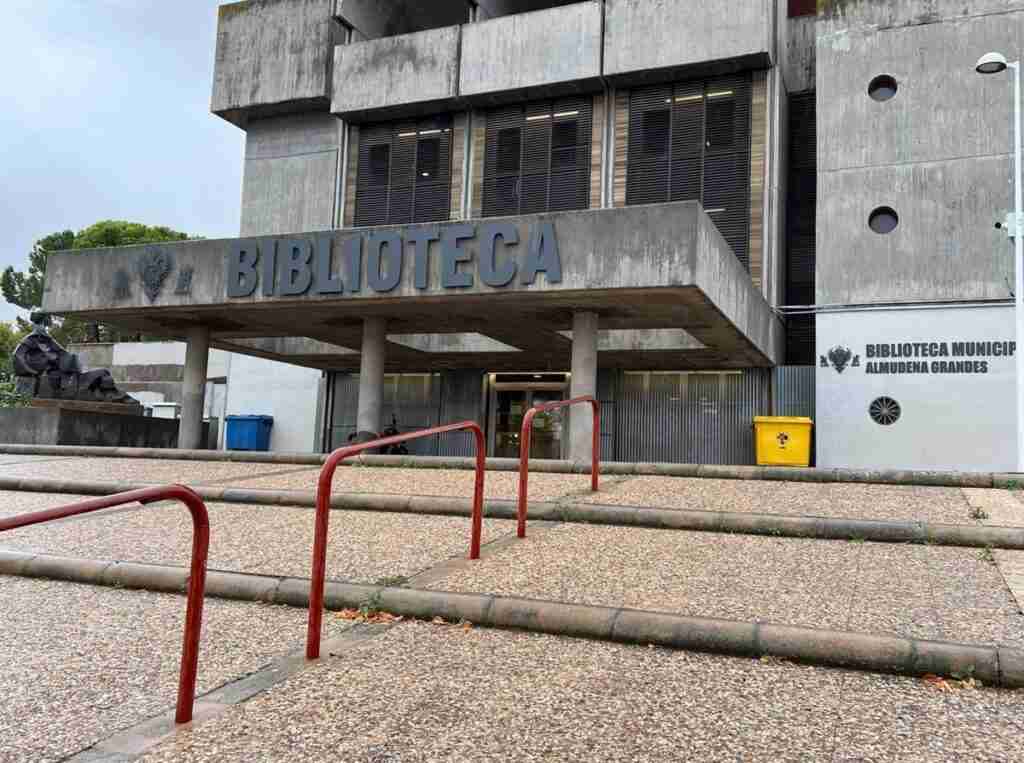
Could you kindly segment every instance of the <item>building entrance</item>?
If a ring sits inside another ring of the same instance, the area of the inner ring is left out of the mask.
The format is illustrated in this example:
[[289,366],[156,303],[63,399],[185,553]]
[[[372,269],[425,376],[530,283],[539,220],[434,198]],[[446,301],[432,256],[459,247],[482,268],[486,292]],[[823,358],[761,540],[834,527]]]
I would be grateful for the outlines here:
[[[564,374],[530,374],[524,375],[500,374],[493,377],[490,430],[493,434],[492,454],[496,457],[519,458],[521,428],[525,414],[533,406],[541,403],[564,399],[568,392],[568,376]],[[535,417],[531,442],[531,458],[548,459],[564,459],[565,438],[567,434],[567,423],[562,410],[539,414]]]

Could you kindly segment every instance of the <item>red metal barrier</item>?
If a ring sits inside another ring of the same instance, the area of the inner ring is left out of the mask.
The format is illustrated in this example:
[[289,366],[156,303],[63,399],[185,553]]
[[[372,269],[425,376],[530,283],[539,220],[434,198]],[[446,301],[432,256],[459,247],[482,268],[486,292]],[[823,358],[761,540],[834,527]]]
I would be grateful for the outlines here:
[[548,402],[534,406],[525,415],[521,430],[519,475],[520,479],[517,512],[518,527],[517,534],[519,538],[526,538],[526,531],[528,492],[528,472],[533,421],[536,414],[570,406],[575,404],[588,403],[592,406],[594,418],[593,429],[591,481],[592,491],[597,492],[599,488],[600,436],[600,403],[589,395],[568,400]]
[[0,532],[65,518],[131,503],[149,504],[164,500],[176,500],[184,504],[191,513],[194,526],[191,565],[187,596],[187,604],[175,721],[180,725],[192,721],[206,574],[206,568],[210,533],[207,508],[201,498],[186,486],[173,486],[147,488],[83,501],[77,503],[0,520]]
[[471,545],[469,559],[479,559],[482,525],[483,493],[486,455],[483,431],[474,421],[464,422],[431,428],[343,447],[333,452],[324,463],[318,480],[315,527],[308,623],[306,659],[315,659],[319,658],[322,623],[328,528],[332,483],[335,471],[343,460],[366,450],[459,430],[470,430],[474,433],[476,442],[476,469],[472,521]]

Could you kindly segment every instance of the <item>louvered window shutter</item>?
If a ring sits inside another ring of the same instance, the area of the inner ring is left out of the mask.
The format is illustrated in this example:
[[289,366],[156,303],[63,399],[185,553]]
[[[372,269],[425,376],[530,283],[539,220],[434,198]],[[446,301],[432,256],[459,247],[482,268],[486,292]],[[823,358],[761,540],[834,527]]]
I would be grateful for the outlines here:
[[486,122],[483,213],[484,217],[503,216],[585,208],[589,205],[590,179],[590,145],[592,129],[592,99],[575,98],[495,109],[488,113]]
[[707,82],[689,82],[638,89],[630,94],[627,200],[629,205],[694,200],[700,201],[744,266],[749,268],[750,186],[750,144],[751,94],[750,77],[745,75]]
[[390,123],[363,127],[360,131],[358,171],[356,194],[356,226],[370,226],[447,220],[450,215],[451,139],[451,120],[447,116],[418,122]]
[[[816,199],[817,167],[816,144],[816,93],[811,92],[791,95],[789,99],[789,166],[787,188],[786,231],[787,254],[786,273],[786,304],[791,305],[811,305],[815,302],[816,241]],[[788,317],[787,322],[787,364],[813,364],[815,360],[815,321],[813,315]]]

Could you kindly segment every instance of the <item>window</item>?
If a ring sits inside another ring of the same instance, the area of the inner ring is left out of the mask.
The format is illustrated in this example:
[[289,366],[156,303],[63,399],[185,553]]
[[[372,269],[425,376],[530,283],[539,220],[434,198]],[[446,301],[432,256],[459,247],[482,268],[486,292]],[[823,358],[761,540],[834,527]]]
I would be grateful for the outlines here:
[[710,81],[680,83],[638,89],[630,94],[627,188],[627,205],[693,200],[700,201],[740,261],[749,268],[751,91],[749,75]]
[[888,101],[894,97],[898,90],[898,84],[893,76],[887,75],[879,75],[872,80],[869,84],[868,91],[869,96],[874,100],[880,102]]
[[535,213],[586,208],[589,204],[590,170],[590,147],[592,132],[592,100],[585,98],[513,106],[493,110],[487,116],[485,149],[483,213],[485,217]]
[[875,233],[883,235],[893,232],[899,226],[899,217],[895,210],[889,207],[879,207],[872,212],[869,218],[869,226]]
[[358,172],[356,194],[356,226],[367,226],[441,221],[450,218],[451,123],[447,116],[416,123],[391,123],[364,126],[360,131]]

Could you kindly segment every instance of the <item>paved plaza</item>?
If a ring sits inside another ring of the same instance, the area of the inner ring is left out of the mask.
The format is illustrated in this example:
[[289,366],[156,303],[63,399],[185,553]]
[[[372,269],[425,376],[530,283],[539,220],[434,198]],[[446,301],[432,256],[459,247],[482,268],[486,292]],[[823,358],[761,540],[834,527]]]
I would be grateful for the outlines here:
[[[327,612],[323,660],[305,663],[305,608],[207,597],[200,659],[196,722],[175,731],[168,718],[174,706],[185,599],[181,595],[3,575],[0,618],[4,624],[0,761],[123,760],[183,761],[328,760],[391,762],[486,760],[794,760],[1017,760],[1024,727],[1024,691],[982,686],[970,676],[918,678],[799,664],[773,657],[743,658],[480,627],[474,624],[404,619],[366,624]],[[485,518],[483,559],[467,562],[470,522],[467,517],[332,510],[326,576],[335,581],[503,596],[1021,649],[1024,645],[1018,551],[700,532],[551,521],[529,523],[527,539],[519,540],[511,520]],[[607,478],[592,497],[586,475],[531,474],[531,499],[542,501],[1024,527],[1024,503],[1015,491],[982,489],[741,481],[640,476]],[[0,534],[0,551],[181,567],[188,565],[192,523],[183,508],[169,503],[115,509]],[[0,477],[30,477],[314,490],[317,468],[279,464],[0,455]],[[309,578],[314,511],[307,507],[209,502],[211,537],[209,569],[267,576]],[[474,488],[472,471],[344,466],[336,476],[337,491],[467,498]],[[73,502],[74,495],[0,491],[0,518]],[[509,472],[487,472],[487,496],[514,500],[518,476]]]

